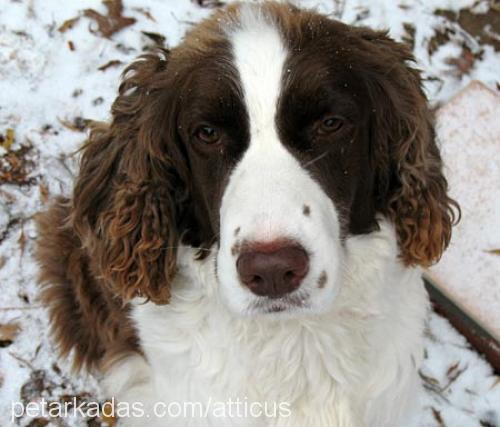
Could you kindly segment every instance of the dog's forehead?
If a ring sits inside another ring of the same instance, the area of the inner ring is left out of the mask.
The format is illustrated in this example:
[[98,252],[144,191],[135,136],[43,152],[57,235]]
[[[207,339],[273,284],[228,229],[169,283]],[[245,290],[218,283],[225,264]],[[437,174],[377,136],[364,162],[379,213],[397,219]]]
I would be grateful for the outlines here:
[[252,137],[259,136],[258,140],[262,140],[275,135],[263,135],[263,133],[272,129],[278,101],[281,92],[284,69],[288,55],[288,50],[285,45],[279,30],[269,17],[261,13],[260,9],[250,6],[241,8],[239,25],[229,32],[229,37],[232,47],[233,59],[241,84],[250,123],[250,132]]
[[[262,106],[262,102],[254,98],[266,94],[265,105],[269,106],[276,103],[289,86],[287,82],[296,82],[301,79],[313,77],[316,82],[331,69],[329,54],[345,35],[345,26],[316,13],[298,9],[293,6],[271,2],[261,4],[247,3],[231,5],[217,12],[210,18],[200,23],[187,33],[183,43],[170,53],[171,70],[176,70],[178,75],[191,75],[190,91],[198,82],[213,81],[211,92],[216,93],[214,85],[223,80],[226,87],[239,96],[245,88],[244,97],[253,105]],[[259,116],[272,117],[273,110],[264,107]]]

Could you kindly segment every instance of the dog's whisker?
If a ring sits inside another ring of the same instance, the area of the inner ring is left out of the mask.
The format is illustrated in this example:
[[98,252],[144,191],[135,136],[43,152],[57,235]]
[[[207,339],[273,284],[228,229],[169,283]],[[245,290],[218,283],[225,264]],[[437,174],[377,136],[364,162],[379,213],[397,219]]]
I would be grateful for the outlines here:
[[324,152],[311,160],[305,163],[303,167],[307,167],[310,166],[323,158],[328,155],[331,151],[332,150],[328,150]]

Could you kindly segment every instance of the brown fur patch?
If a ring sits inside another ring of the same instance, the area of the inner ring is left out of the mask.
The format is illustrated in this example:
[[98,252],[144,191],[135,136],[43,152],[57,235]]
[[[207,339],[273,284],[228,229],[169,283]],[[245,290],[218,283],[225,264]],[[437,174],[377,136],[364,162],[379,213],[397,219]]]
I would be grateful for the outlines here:
[[37,222],[39,237],[36,257],[41,266],[42,301],[48,307],[52,330],[57,342],[60,354],[65,358],[71,350],[75,350],[73,365],[76,369],[84,368],[88,369],[99,368],[102,360],[106,358],[114,358],[125,352],[138,352],[139,348],[135,331],[128,318],[129,307],[115,295],[97,277],[95,266],[73,230],[68,220],[71,209],[70,201],[60,197],[48,211],[37,216]]

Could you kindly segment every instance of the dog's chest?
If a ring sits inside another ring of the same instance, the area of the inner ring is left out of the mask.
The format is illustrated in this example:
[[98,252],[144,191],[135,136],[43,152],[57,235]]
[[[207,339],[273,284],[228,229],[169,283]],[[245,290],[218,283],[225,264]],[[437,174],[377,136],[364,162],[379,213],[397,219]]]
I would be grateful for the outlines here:
[[[352,413],[352,401],[349,397],[349,390],[364,377],[364,372],[370,368],[366,356],[367,352],[361,336],[352,332],[352,325],[309,322],[291,321],[287,323],[265,322],[249,319],[238,319],[202,300],[192,300],[193,307],[171,307],[139,306],[134,313],[140,331],[141,343],[151,365],[159,401],[193,402],[214,407],[221,402],[242,402],[239,409],[248,411],[251,405],[265,407],[267,421],[279,423],[284,421],[288,409],[293,411],[293,419],[305,418],[309,420],[329,418],[347,412]],[[251,425],[256,418],[247,416],[243,425]],[[332,419],[326,424],[317,425],[338,425]],[[341,343],[337,337],[342,337]]]
[[[427,303],[427,298],[417,271],[397,270],[388,276],[382,268],[368,270],[367,263],[363,263],[362,275],[345,285],[334,306],[327,314],[298,319],[242,318],[230,313],[219,298],[209,269],[190,269],[195,275],[177,288],[169,306],[159,306],[149,303],[135,306],[133,315],[144,352],[151,367],[155,399],[167,402],[191,402],[212,410],[215,404],[238,400],[246,405],[267,403],[272,408],[290,408],[292,416],[284,417],[279,413],[266,414],[266,420],[246,416],[237,422],[232,418],[228,425],[255,426],[316,426],[321,425],[350,427],[368,424],[376,426],[401,425],[396,422],[415,400],[416,367],[421,356],[421,336]],[[217,417],[210,423],[201,425],[223,425]]]

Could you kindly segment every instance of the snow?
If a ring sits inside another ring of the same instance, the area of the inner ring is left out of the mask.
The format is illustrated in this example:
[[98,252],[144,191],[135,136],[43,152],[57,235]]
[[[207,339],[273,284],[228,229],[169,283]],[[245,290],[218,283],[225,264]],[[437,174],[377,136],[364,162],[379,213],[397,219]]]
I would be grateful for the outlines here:
[[[11,402],[24,398],[37,400],[44,396],[53,400],[72,395],[103,401],[94,377],[70,373],[68,360],[59,360],[48,332],[47,316],[37,299],[36,267],[32,259],[35,237],[33,216],[46,205],[46,192],[51,196],[70,191],[78,159],[74,152],[85,139],[85,133],[70,130],[61,123],[80,117],[103,121],[109,119],[109,108],[115,96],[122,68],[152,43],[141,31],[155,32],[165,35],[169,46],[175,46],[189,27],[211,12],[187,0],[168,1],[158,0],[125,0],[124,16],[134,17],[138,22],[106,39],[90,31],[96,29],[95,22],[83,17],[67,32],[57,31],[63,22],[78,15],[81,10],[91,8],[105,15],[106,9],[99,0],[64,1],[60,0],[0,0],[0,135],[12,127],[16,139],[10,150],[17,150],[23,145],[33,146],[27,158],[34,160],[27,174],[33,181],[22,185],[3,183],[0,187],[0,247],[0,324],[19,323],[21,331],[12,344],[0,349],[0,426],[10,425]],[[432,12],[437,8],[457,10],[463,6],[484,13],[490,2],[486,0],[377,0],[301,0],[297,4],[314,8],[350,23],[390,29],[391,36],[400,39],[406,35],[404,22],[415,26],[414,51],[426,79],[426,89],[433,103],[441,105],[471,80],[478,79],[495,90],[500,58],[491,46],[481,46],[463,31],[459,31],[429,54],[429,42],[438,28],[457,26]],[[489,366],[443,318],[430,314],[426,344],[427,357],[422,372],[426,389],[422,409],[424,426],[500,426],[500,382]],[[459,73],[447,60],[460,56],[464,42],[475,53],[483,50],[467,73]],[[99,72],[98,68],[112,60],[122,61],[122,65]],[[54,425],[88,425],[82,419],[72,419]],[[16,421],[23,426],[30,424],[29,416]],[[74,44],[74,51],[70,50],[68,41]],[[0,157],[7,151],[0,147]]]

